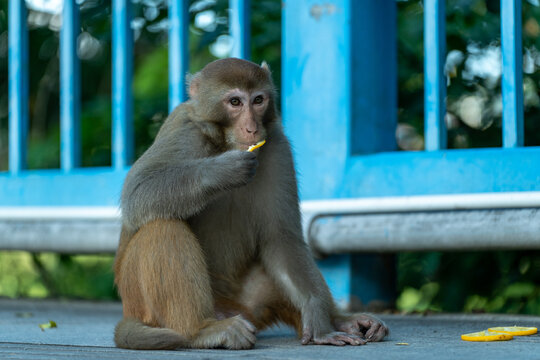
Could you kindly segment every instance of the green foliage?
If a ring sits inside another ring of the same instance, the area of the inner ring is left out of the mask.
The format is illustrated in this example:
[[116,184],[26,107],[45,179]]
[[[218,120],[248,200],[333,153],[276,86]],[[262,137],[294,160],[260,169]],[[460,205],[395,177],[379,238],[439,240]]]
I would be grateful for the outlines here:
[[397,303],[398,309],[408,312],[413,311],[453,311],[540,314],[540,251],[521,252],[515,251],[501,252],[441,253],[404,253],[398,255],[398,286],[400,293]]
[[92,98],[85,102],[82,109],[81,114],[82,151],[84,155],[82,158],[82,166],[111,166],[111,145],[110,141],[111,137],[111,112],[112,110],[110,97],[100,95]]
[[411,312],[416,311],[420,312],[431,311],[440,311],[440,308],[436,307],[433,303],[434,298],[440,290],[440,284],[435,282],[431,282],[424,284],[418,289],[407,287],[403,289],[396,302],[397,308],[405,312]]
[[[476,60],[490,54],[496,54],[500,46],[500,0],[454,0],[446,2],[446,30],[447,54],[455,55],[455,61],[447,63],[448,85],[447,89],[448,129],[448,148],[457,148],[498,147],[502,145],[501,124],[501,77],[472,70],[466,68]],[[402,124],[411,125],[422,138],[423,130],[423,6],[421,0],[398,1],[398,60],[399,104],[398,121]],[[540,75],[537,65],[524,68],[525,142],[527,146],[540,146],[540,99],[538,95],[538,85],[540,81]],[[540,7],[532,2],[523,1],[523,48],[529,62],[535,62],[537,51],[540,46]],[[478,116],[466,115],[468,109],[466,105],[476,107],[479,111]],[[417,147],[404,150],[422,150]]]
[[0,255],[0,295],[15,298],[23,296],[28,297],[35,297],[39,298],[48,296],[49,292],[45,285],[41,280],[39,274],[34,269],[31,257],[28,253],[18,252],[2,252]]
[[73,256],[45,253],[47,254],[31,254],[24,252],[0,252],[0,295],[14,298],[25,297],[42,298],[46,297],[65,298],[100,299],[118,299],[113,284],[113,275],[112,270],[113,256],[81,255]]
[[135,72],[133,83],[133,91],[135,99],[152,99],[158,97],[167,97],[168,87],[167,78],[168,80],[168,48],[165,46],[161,46],[150,53],[139,61],[136,73]]

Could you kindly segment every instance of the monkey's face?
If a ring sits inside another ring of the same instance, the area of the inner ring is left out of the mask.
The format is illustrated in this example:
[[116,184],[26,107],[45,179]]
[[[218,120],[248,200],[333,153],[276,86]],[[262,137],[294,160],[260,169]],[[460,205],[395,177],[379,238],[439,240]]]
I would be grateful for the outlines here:
[[222,104],[227,120],[227,125],[225,128],[225,136],[228,147],[232,149],[245,150],[250,146],[266,138],[266,131],[263,121],[269,107],[270,99],[270,94],[263,89],[258,89],[250,91],[237,88],[226,91],[222,99]]
[[193,107],[198,118],[202,121],[210,122],[221,127],[226,149],[247,150],[249,146],[254,144],[266,138],[267,133],[266,126],[277,119],[274,99],[275,95],[275,88],[272,81],[270,71],[265,62],[260,66],[248,61],[232,58],[213,61],[190,79],[189,92]]

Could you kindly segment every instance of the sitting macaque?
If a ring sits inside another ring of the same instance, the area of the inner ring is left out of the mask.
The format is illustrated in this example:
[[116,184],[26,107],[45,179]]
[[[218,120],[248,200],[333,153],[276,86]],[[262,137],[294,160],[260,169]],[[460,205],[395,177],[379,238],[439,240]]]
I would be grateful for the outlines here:
[[[122,194],[122,232],[114,266],[115,279],[123,304],[123,318],[115,329],[115,342],[118,347],[133,349],[219,348],[248,349],[253,347],[259,330],[280,322],[295,327],[302,344],[361,345],[369,341],[381,341],[389,331],[379,319],[365,314],[347,314],[337,309],[326,284],[311,255],[302,235],[296,179],[290,146],[284,134],[275,103],[276,91],[267,65],[230,58],[210,63],[189,80],[189,100],[177,107],[163,124],[153,144],[133,165],[126,178]],[[253,151],[246,151],[250,146],[263,140],[267,143]]]

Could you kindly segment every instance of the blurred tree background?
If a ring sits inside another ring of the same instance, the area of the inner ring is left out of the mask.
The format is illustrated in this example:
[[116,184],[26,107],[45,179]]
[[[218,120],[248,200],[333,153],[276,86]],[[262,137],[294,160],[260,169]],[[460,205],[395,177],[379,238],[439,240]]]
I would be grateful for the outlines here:
[[[405,311],[480,311],[540,314],[540,251],[445,253],[398,253],[398,309]],[[494,147],[502,145],[500,80],[501,72],[499,0],[448,0],[447,5],[447,59],[445,69],[448,81],[448,148]],[[106,0],[77,0],[81,5],[81,33],[78,40],[78,55],[81,60],[81,114],[83,166],[109,166],[111,156],[111,3]],[[59,52],[60,0],[46,2],[27,0],[30,34],[30,126],[28,164],[31,169],[59,167]],[[61,297],[95,299],[116,299],[112,273],[113,255],[74,256],[58,254],[31,254],[24,252],[0,252],[0,296],[17,297]],[[136,156],[140,155],[150,144],[167,115],[167,15],[166,0],[134,0],[134,18],[132,22],[135,38],[134,54],[135,62],[133,86]],[[395,138],[402,151],[423,150],[423,5],[421,0],[398,0],[398,55],[399,123]],[[197,0],[190,4],[190,72],[196,72],[213,59],[228,56],[231,46],[228,30],[228,0]],[[540,99],[538,91],[540,84],[540,5],[538,0],[523,1],[523,31],[526,146],[540,146]],[[278,88],[281,80],[281,2],[277,0],[257,0],[252,9],[252,61],[266,60],[270,65]],[[0,171],[7,170],[8,87],[7,82],[7,0],[0,1]]]

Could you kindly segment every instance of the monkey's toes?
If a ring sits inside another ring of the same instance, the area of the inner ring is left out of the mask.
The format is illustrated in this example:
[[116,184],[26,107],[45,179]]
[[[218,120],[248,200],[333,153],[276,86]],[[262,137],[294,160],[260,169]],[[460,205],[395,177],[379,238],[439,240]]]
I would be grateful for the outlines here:
[[223,344],[224,348],[239,350],[245,349],[249,349],[253,348],[256,341],[256,337],[255,334],[256,330],[255,326],[245,319],[240,315],[238,315],[232,318],[231,317],[231,322],[226,331]]

